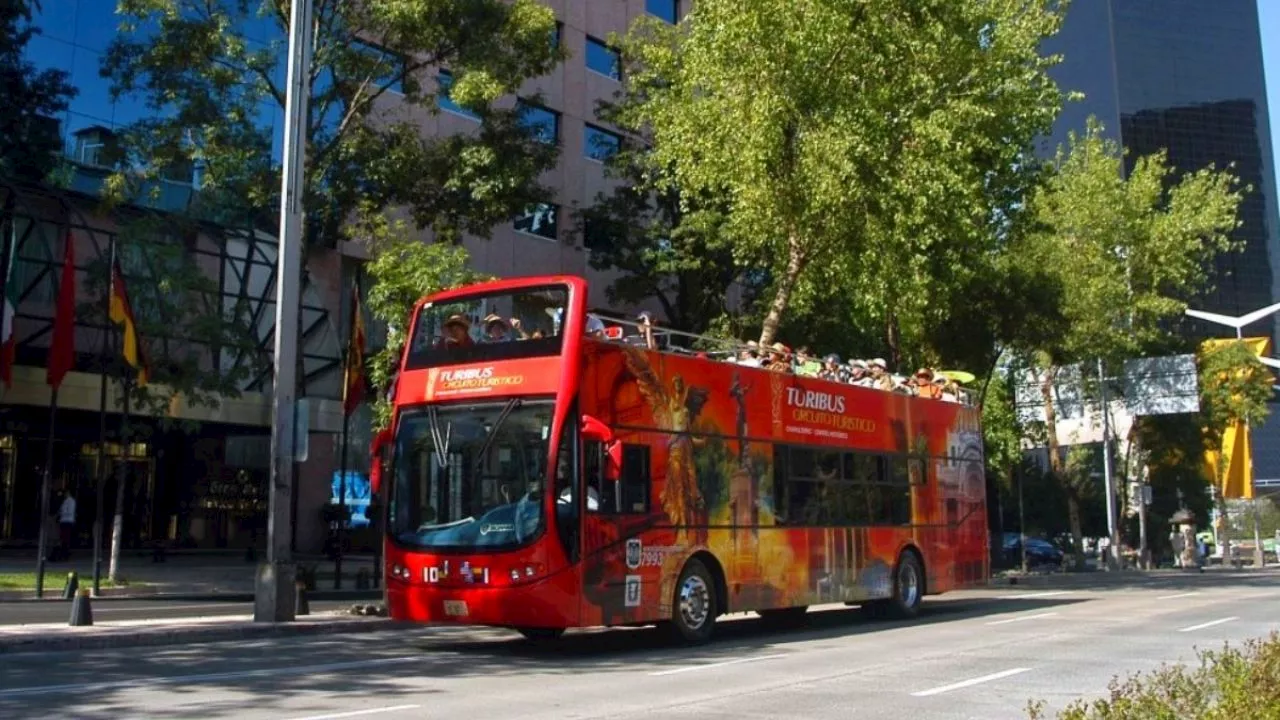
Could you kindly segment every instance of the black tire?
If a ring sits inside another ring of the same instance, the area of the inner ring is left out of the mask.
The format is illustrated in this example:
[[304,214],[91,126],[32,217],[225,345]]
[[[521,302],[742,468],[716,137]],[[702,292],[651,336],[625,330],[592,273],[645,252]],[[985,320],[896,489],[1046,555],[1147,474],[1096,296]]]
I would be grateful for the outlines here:
[[697,559],[690,559],[684,567],[675,588],[669,627],[677,640],[690,644],[706,643],[712,636],[719,606],[714,579],[703,563]]
[[781,628],[791,628],[803,625],[807,617],[807,606],[794,607],[764,610],[757,611],[763,621],[769,626]]
[[923,598],[925,586],[925,578],[922,565],[917,555],[910,551],[905,551],[900,556],[893,575],[893,597],[885,602],[884,610],[888,616],[898,618],[913,618],[918,615]]
[[552,642],[559,639],[565,632],[565,628],[545,628],[524,627],[520,628],[516,628],[525,638],[535,643],[548,642]]

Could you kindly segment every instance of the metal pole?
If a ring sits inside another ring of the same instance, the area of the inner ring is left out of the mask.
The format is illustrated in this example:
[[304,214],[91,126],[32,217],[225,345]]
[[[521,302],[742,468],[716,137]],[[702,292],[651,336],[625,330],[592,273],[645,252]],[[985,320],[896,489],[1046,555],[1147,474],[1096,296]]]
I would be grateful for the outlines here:
[[101,555],[102,543],[105,480],[106,410],[112,340],[114,331],[110,315],[110,300],[113,290],[116,245],[115,236],[111,235],[108,242],[108,261],[107,270],[108,282],[104,299],[103,351],[101,358],[99,429],[97,460],[94,473],[96,486],[95,520],[93,530],[93,570],[92,593],[94,597],[100,596],[100,586],[102,570],[102,559]]
[[339,467],[339,496],[337,514],[338,527],[336,534],[337,547],[336,552],[334,584],[334,589],[341,589],[342,577],[343,545],[345,538],[346,514],[346,479],[348,452],[349,417],[344,408]]
[[51,481],[51,470],[54,453],[54,437],[56,430],[57,388],[51,388],[50,410],[45,460],[41,488],[40,525],[38,539],[38,555],[35,588],[36,599],[43,598],[43,589],[46,559],[48,552],[48,527]]
[[130,412],[130,397],[133,383],[126,379],[121,385],[123,400],[121,423],[119,435],[121,450],[115,470],[117,483],[108,571],[108,578],[113,584],[119,582],[119,565],[123,539],[124,505],[127,485],[129,480],[128,465],[130,456],[131,434],[129,422]]
[[297,384],[297,357],[302,235],[304,219],[304,165],[307,148],[308,104],[311,55],[312,0],[295,0],[290,7],[289,46],[283,151],[279,241],[277,261],[272,436],[267,559],[259,568],[256,580],[254,618],[255,622],[286,622],[296,618],[295,568],[292,561],[291,530]]
[[1107,381],[1102,360],[1099,358],[1097,362],[1100,386],[1103,426],[1103,454],[1108,532],[1110,544],[1107,560],[1109,569],[1117,569],[1119,554],[1118,531],[1116,513],[1116,494],[1111,460],[1110,445],[1109,402],[1107,387]]
[[1149,569],[1148,546],[1147,507],[1147,493],[1151,488],[1145,481],[1140,484],[1139,511],[1140,549],[1139,550],[1139,564],[1142,569]]
[[1027,560],[1027,556],[1025,544],[1026,537],[1025,528],[1025,520],[1023,496],[1023,489],[1025,478],[1025,473],[1018,471],[1018,496],[1019,530],[1020,538],[1019,547],[1021,558],[1021,568],[1023,573],[1028,572]]

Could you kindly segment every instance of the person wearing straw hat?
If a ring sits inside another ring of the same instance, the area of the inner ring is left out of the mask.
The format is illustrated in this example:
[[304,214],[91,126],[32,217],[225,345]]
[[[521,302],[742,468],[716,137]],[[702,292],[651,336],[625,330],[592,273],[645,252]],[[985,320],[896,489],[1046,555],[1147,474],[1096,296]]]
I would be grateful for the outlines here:
[[491,313],[483,319],[482,324],[484,331],[481,341],[485,343],[498,343],[511,341],[511,325],[503,318],[495,313]]
[[929,368],[919,368],[910,382],[914,387],[917,394],[921,397],[933,399],[937,399],[941,398],[942,388],[940,384],[935,383],[934,373]]
[[473,345],[473,341],[469,334],[471,322],[465,314],[455,314],[447,318],[443,324],[444,336],[441,343],[445,348],[452,348],[469,347]]
[[870,375],[872,382],[872,386],[885,391],[893,391],[895,388],[894,377],[887,372],[887,364],[885,360],[881,358],[876,358],[869,362]]

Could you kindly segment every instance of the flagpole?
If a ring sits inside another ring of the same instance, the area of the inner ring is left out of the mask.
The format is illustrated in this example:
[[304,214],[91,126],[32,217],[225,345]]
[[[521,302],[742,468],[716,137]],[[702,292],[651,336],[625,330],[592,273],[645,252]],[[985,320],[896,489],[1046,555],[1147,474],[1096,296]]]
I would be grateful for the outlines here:
[[[334,589],[341,589],[346,519],[346,482],[349,423],[349,415],[347,401],[350,390],[349,385],[352,335],[354,327],[356,309],[353,296],[352,308],[348,320],[347,345],[344,353],[343,368],[343,416],[339,457],[339,489],[337,542],[334,581]],[[342,304],[340,299],[339,312],[341,316]],[[353,275],[353,293],[355,287]]]
[[38,538],[38,555],[35,588],[35,593],[37,600],[43,598],[43,589],[46,559],[48,551],[48,523],[50,500],[51,470],[54,454],[54,437],[56,430],[56,416],[58,392],[58,388],[51,388],[51,396],[49,412],[48,435],[46,443],[45,465],[43,471],[41,490],[41,497],[40,526]]
[[101,556],[105,475],[106,416],[108,374],[108,361],[113,330],[110,315],[110,303],[114,282],[115,250],[115,236],[111,235],[109,240],[107,273],[108,283],[104,299],[104,332],[100,362],[101,371],[98,450],[95,470],[96,490],[96,498],[95,519],[93,531],[93,596],[100,596],[100,586],[102,560]]

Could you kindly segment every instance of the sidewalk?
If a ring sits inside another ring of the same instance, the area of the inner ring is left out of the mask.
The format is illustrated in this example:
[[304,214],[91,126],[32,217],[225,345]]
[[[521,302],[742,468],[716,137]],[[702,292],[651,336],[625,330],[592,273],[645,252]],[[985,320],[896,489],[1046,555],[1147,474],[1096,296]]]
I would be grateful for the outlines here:
[[392,629],[397,623],[382,617],[357,616],[341,612],[333,612],[301,616],[291,623],[254,623],[251,615],[134,620],[98,623],[91,626],[72,627],[62,623],[46,623],[15,626],[0,626],[0,655],[29,652],[53,652],[232,641],[250,639],[335,633],[364,633]]
[[1225,579],[1250,578],[1269,583],[1280,583],[1280,567],[1270,565],[1264,568],[1255,568],[1247,566],[1240,568],[1216,565],[1207,567],[1203,571],[1166,568],[1147,570],[1128,569],[1117,571],[1094,570],[1082,572],[1020,573],[1012,572],[992,577],[989,584],[993,587],[1004,587],[1008,586],[1053,589],[1087,589],[1126,586],[1183,584],[1190,585],[1213,585]]
[[[121,557],[120,575],[125,584],[121,587],[109,587],[106,582],[108,563],[103,557],[101,598],[214,597],[253,596],[257,563],[246,562],[242,553],[170,553],[164,562],[153,562],[150,553],[128,552]],[[45,563],[44,599],[60,599],[69,572],[77,572],[80,589],[91,588],[93,573],[92,555],[82,550],[66,562]],[[349,594],[354,598],[381,595],[377,590],[356,591],[356,574],[362,569],[374,574],[371,555],[344,557],[341,598]],[[36,564],[34,551],[0,553],[0,575],[34,575]],[[314,565],[317,576],[316,588],[311,597],[329,596],[333,590],[334,563],[325,558],[298,558],[297,563],[303,566]],[[34,590],[0,589],[0,602],[34,600]]]

